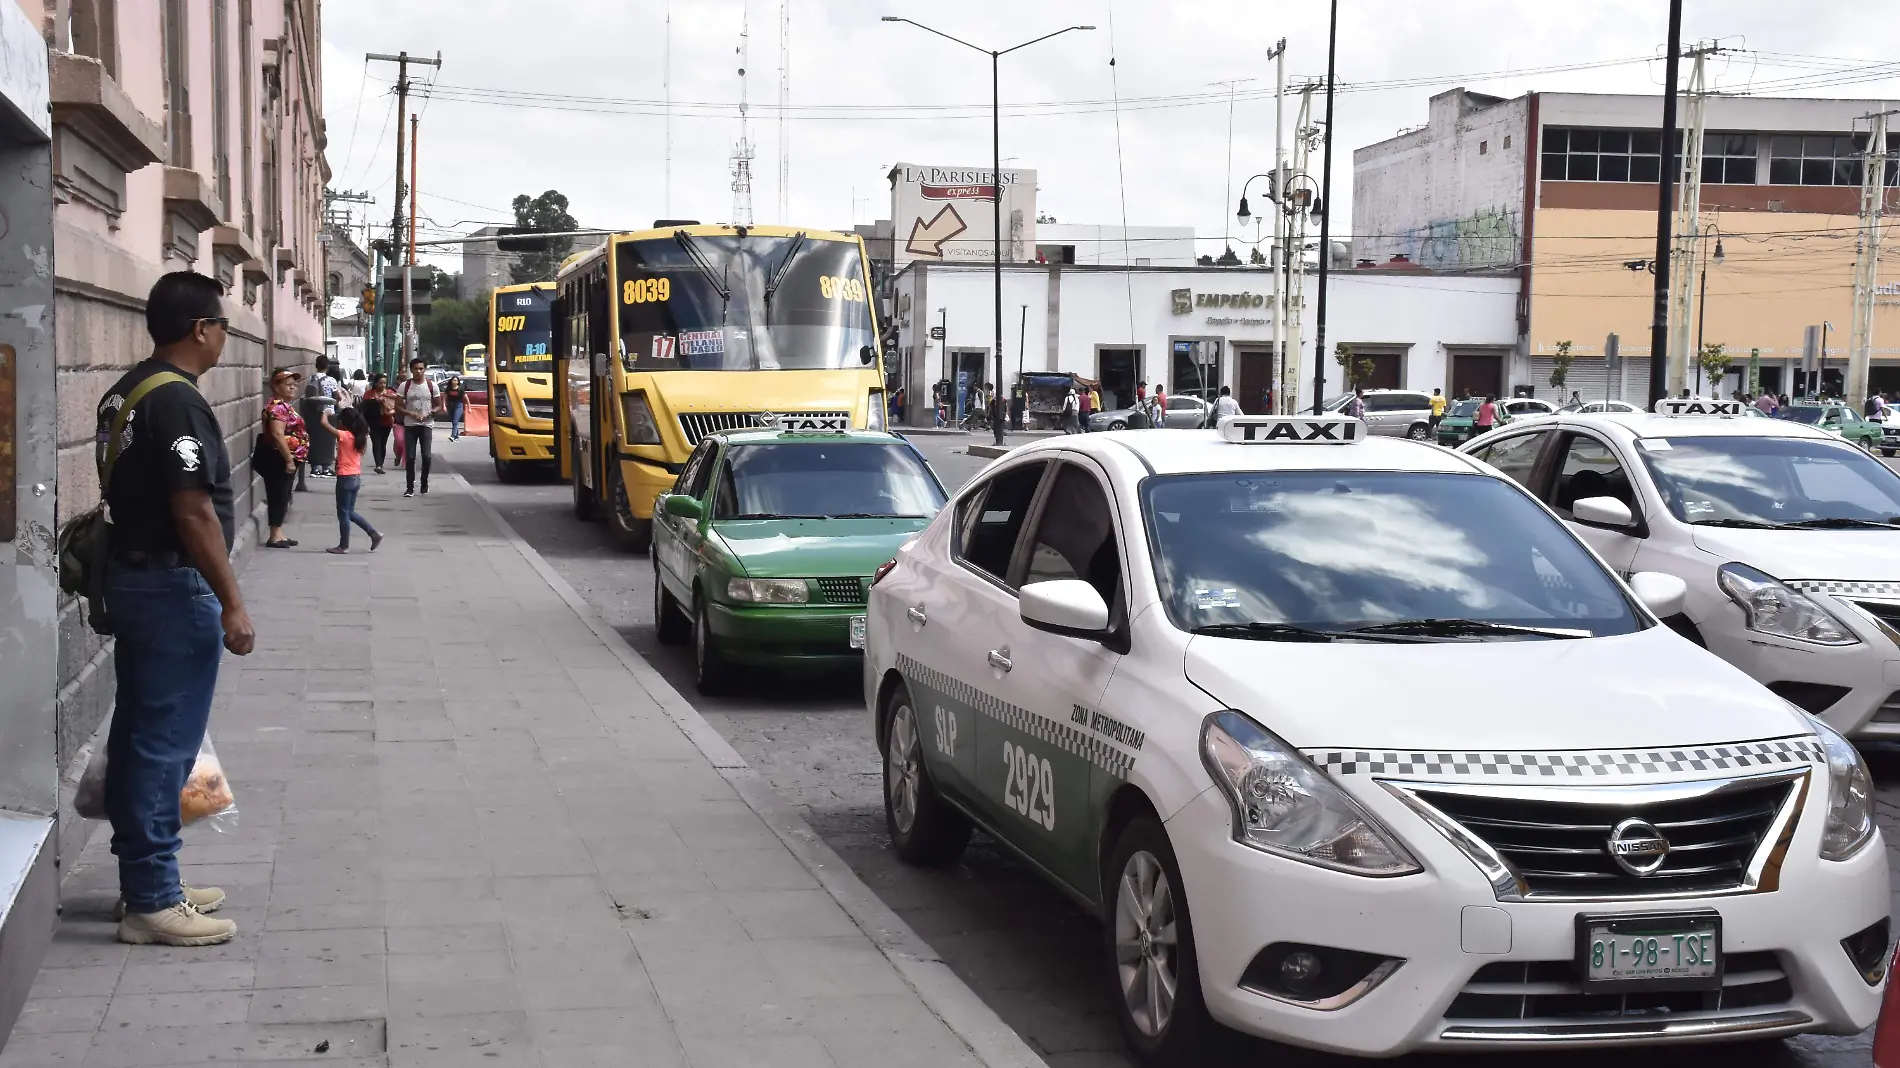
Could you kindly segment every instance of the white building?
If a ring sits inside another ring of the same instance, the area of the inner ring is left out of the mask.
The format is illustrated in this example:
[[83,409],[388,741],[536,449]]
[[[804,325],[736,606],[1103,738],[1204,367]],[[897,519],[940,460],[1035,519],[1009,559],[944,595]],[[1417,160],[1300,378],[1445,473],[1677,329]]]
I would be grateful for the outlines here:
[[[1004,264],[1003,389],[1012,389],[1024,373],[1067,372],[1100,382],[1105,406],[1130,402],[1137,382],[1164,383],[1174,394],[1228,385],[1248,411],[1259,411],[1278,370],[1273,359],[1272,274],[1264,268],[1126,267]],[[1451,367],[1475,382],[1487,368],[1498,392],[1506,391],[1508,358],[1517,345],[1516,306],[1520,281],[1510,273],[1438,275],[1416,269],[1405,271],[1380,269],[1334,272],[1330,280],[1325,392],[1329,397],[1342,390],[1343,371],[1329,353],[1341,342],[1374,364],[1373,386],[1449,389]],[[893,279],[893,316],[900,338],[890,357],[892,375],[907,391],[906,421],[927,425],[932,386],[941,381],[992,382],[995,345],[993,281],[989,268],[917,261]],[[1317,278],[1309,273],[1305,283],[1301,404],[1311,404]],[[1044,244],[1049,225],[1043,224],[1037,242]]]
[[1129,227],[1089,224],[1066,224],[1049,221],[1038,221],[1035,238],[1038,261],[1049,264],[1078,265],[1124,265],[1140,267],[1191,267],[1196,263],[1193,227]]

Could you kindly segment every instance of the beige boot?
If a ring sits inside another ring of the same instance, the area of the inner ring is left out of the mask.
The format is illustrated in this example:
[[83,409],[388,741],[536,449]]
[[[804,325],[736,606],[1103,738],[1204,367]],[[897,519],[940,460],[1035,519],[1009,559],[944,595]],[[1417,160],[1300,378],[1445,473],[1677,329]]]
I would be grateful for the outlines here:
[[[182,889],[186,899],[200,914],[206,914],[216,911],[225,901],[226,895],[219,887],[195,888],[183,885]],[[114,920],[124,920],[126,913],[126,904],[121,896],[114,906],[113,915]]]
[[181,901],[167,909],[152,913],[129,913],[119,924],[117,935],[119,941],[138,945],[155,943],[173,946],[207,946],[226,942],[234,936],[237,925],[231,921],[203,917],[188,901]]

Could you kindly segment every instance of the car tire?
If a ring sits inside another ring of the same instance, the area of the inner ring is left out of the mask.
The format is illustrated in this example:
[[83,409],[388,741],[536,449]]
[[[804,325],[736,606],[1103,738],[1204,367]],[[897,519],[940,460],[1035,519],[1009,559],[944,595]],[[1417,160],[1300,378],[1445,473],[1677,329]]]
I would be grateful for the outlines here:
[[571,484],[573,499],[573,511],[576,518],[583,521],[591,521],[598,518],[598,508],[593,489],[586,485],[583,475],[583,467],[591,462],[589,456],[580,450],[577,437],[571,437],[569,446],[572,459],[572,473]]
[[883,778],[886,823],[894,851],[904,863],[919,866],[942,866],[956,862],[967,847],[973,829],[969,821],[939,796],[923,758],[923,732],[906,686],[899,683],[886,698],[879,735],[884,741]]
[[1406,436],[1408,439],[1421,441],[1427,440],[1429,435],[1429,428],[1427,424],[1421,423],[1410,426],[1407,431]]
[[1883,458],[1892,458],[1897,454],[1895,449],[1882,448],[1880,451]]
[[709,615],[702,599],[695,596],[692,615],[692,639],[696,687],[702,695],[715,696],[729,692],[732,684],[729,668],[710,629]]
[[[1118,835],[1104,873],[1104,900],[1109,909],[1104,928],[1104,958],[1114,994],[1110,998],[1125,1038],[1144,1064],[1157,1068],[1189,1068],[1205,1064],[1217,1030],[1202,1000],[1191,918],[1178,866],[1162,823],[1145,812],[1131,820]],[[1165,999],[1165,977],[1173,980],[1172,1002]]]
[[652,519],[642,520],[632,515],[630,498],[626,489],[620,462],[613,462],[608,465],[607,482],[609,487],[607,517],[610,535],[616,549],[624,553],[635,554],[646,553],[651,546]]
[[692,622],[678,602],[666,588],[662,579],[660,565],[655,558],[653,580],[655,593],[653,611],[657,638],[661,645],[677,646],[686,644],[692,637]]
[[1108,430],[1113,431],[1127,430],[1127,422],[1124,420],[1111,420],[1108,426]]

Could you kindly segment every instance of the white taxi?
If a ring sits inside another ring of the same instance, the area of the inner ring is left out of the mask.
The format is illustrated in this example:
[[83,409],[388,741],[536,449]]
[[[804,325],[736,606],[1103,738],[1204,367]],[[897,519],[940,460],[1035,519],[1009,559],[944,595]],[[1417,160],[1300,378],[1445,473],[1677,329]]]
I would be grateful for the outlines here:
[[[1658,622],[1680,610],[1681,580],[1638,573],[1626,587],[1536,499],[1473,458],[1424,444],[1369,436],[1357,420],[1325,417],[1230,417],[1218,431],[1135,431],[1053,439],[1018,448],[990,466],[877,575],[870,595],[864,685],[884,763],[888,828],[897,854],[918,865],[953,862],[978,826],[1105,922],[1103,958],[1125,1035],[1149,1065],[1196,1065],[1217,1024],[1288,1043],[1352,1054],[1682,1042],[1863,1030],[1877,1015],[1887,951],[1888,875],[1866,767],[1844,738]],[[1494,701],[1498,683],[1523,700]]]
[[1476,439],[1461,450],[1490,463],[1547,503],[1619,573],[1654,572],[1678,576],[1689,586],[1683,610],[1668,624],[1852,738],[1900,738],[1900,477],[1865,451],[1815,427],[1780,420],[1746,418],[1735,401],[1662,400],[1657,410],[1680,414],[1568,415]]

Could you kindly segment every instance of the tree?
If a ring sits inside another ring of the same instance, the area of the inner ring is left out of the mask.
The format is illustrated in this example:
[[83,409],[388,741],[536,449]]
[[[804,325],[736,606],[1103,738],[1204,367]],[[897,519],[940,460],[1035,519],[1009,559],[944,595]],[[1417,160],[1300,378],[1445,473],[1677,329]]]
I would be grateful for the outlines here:
[[1265,265],[1268,261],[1257,246],[1250,250],[1249,258],[1249,262],[1254,265]]
[[[539,196],[531,198],[525,194],[516,196],[512,203],[517,227],[534,233],[556,233],[576,230],[580,227],[568,211],[569,199],[555,190],[547,190]],[[519,253],[511,269],[511,278],[514,284],[551,281],[574,245],[573,237],[547,239],[542,249]]]
[[1215,265],[1215,261],[1211,255],[1203,254],[1198,257],[1197,262],[1198,266],[1211,266]]
[[1557,342],[1553,356],[1553,363],[1549,381],[1551,386],[1560,391],[1566,386],[1567,375],[1574,358],[1572,354],[1572,342],[1568,340]]
[[432,361],[456,365],[463,347],[470,344],[486,343],[488,303],[486,298],[463,300],[438,295],[434,297],[429,313],[416,317],[421,352]]
[[1721,343],[1710,343],[1702,346],[1695,358],[1699,370],[1698,374],[1697,393],[1701,393],[1701,375],[1706,372],[1711,388],[1715,386],[1726,374],[1734,358],[1725,352],[1725,345]]
[[1238,266],[1241,261],[1231,246],[1227,246],[1219,258],[1215,260],[1216,265],[1223,266]]
[[1343,342],[1336,345],[1334,357],[1344,372],[1346,380],[1345,388],[1350,391],[1370,379],[1374,371],[1373,361],[1366,358],[1356,358],[1350,346]]

